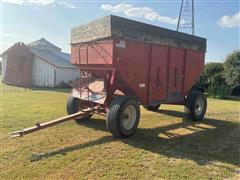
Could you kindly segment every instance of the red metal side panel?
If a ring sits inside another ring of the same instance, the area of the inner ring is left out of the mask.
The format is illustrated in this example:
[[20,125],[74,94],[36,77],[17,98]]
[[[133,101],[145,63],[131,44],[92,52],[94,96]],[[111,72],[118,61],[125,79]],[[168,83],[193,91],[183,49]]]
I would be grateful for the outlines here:
[[167,47],[162,46],[158,45],[152,45],[151,67],[150,82],[150,89],[149,102],[153,102],[159,100],[165,100],[167,96],[168,76],[168,71],[167,67],[168,67],[169,48]]
[[113,54],[113,40],[106,40],[104,41],[98,41],[82,44],[80,44],[72,45],[71,52],[71,63],[76,65],[83,64],[90,64],[88,65],[95,64],[106,65],[110,65],[112,64]]
[[116,67],[118,74],[119,72],[119,77],[124,83],[126,85],[140,98],[142,102],[146,103],[147,102],[148,94],[148,78],[149,60],[151,55],[150,52],[150,45],[146,43],[143,43],[131,41],[127,40],[129,41],[118,41],[114,44],[115,48],[114,53],[115,51],[114,66]]
[[[107,67],[116,69],[116,74],[113,85],[110,85],[112,90],[119,89],[127,95],[136,95],[144,104],[149,103],[154,103],[154,101],[164,101],[170,103],[176,103],[183,102],[183,98],[195,82],[201,73],[204,65],[204,52],[182,49],[184,48],[176,48],[154,44],[129,40],[115,40],[105,40],[80,44],[72,45],[72,63],[76,65],[80,65],[84,68],[87,64],[94,69],[89,69],[89,71],[93,71],[98,77],[105,78],[110,81],[108,76],[110,76],[109,72],[100,68]],[[96,73],[102,71],[105,73]]]
[[178,102],[181,100],[182,96],[182,91],[184,80],[184,71],[185,53],[185,49],[175,48],[171,48],[170,54],[169,75],[168,95],[168,99],[169,101]]
[[200,51],[188,50],[187,49],[186,60],[185,74],[184,87],[184,95],[187,95],[188,91],[192,88],[193,84],[195,84],[195,83],[199,77],[203,70],[204,66],[205,53]]
[[71,48],[71,63],[75,65],[78,65],[79,63],[79,53],[80,45],[72,45]]

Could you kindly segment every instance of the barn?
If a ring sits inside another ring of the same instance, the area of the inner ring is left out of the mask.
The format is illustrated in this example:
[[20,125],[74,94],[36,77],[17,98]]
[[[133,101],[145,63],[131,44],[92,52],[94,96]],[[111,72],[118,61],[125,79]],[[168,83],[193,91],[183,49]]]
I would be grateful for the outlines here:
[[2,81],[7,84],[26,87],[59,87],[67,84],[78,79],[80,74],[78,69],[70,63],[70,54],[65,53],[58,47],[43,38],[26,45],[25,43],[19,42],[15,44],[5,51],[2,55]]

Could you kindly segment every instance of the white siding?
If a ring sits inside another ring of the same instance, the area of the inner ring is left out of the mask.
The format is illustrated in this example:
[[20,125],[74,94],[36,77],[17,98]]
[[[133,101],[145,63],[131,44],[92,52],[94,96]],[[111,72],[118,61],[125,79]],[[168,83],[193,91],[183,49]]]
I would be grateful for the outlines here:
[[67,84],[71,81],[76,81],[74,80],[79,79],[80,73],[80,71],[78,69],[74,68],[57,68],[56,71],[56,85],[62,84],[60,83],[63,82]]
[[39,57],[34,55],[33,60],[33,64],[32,79],[32,83],[34,86],[45,87],[54,87],[55,85],[55,70],[56,68],[52,65],[46,62]]
[[2,81],[5,81],[6,67],[7,59],[7,55],[4,55],[2,58]]
[[67,84],[71,81],[76,81],[74,80],[79,79],[80,73],[78,69],[74,68],[59,68],[52,65],[46,62],[39,57],[34,55],[33,62],[32,82],[33,86],[44,87],[54,87],[58,86],[63,82]]

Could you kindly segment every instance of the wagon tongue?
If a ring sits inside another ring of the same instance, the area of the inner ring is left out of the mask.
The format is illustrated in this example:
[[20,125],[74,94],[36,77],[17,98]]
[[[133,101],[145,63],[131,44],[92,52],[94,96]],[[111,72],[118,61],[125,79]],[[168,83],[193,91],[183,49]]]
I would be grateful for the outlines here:
[[50,121],[43,123],[36,123],[36,125],[31,127],[22,129],[23,130],[16,131],[11,133],[11,138],[22,137],[24,135],[38,131],[42,129],[56,125],[67,121],[70,120],[78,118],[83,117],[92,113],[93,113],[94,109],[86,109],[78,112],[77,113],[66,116]]

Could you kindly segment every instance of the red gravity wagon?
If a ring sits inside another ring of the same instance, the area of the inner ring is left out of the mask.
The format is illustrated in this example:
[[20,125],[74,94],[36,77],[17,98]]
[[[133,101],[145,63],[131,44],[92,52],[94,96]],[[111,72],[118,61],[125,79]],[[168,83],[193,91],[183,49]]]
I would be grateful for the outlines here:
[[[139,123],[140,115],[140,105],[151,111],[155,111],[159,108],[161,104],[170,104],[183,105],[193,120],[203,120],[207,106],[207,100],[203,93],[198,91],[191,91],[192,87],[198,79],[203,69],[206,49],[206,39],[199,37],[155,26],[111,15],[77,27],[71,29],[71,63],[80,68],[80,78],[79,85],[73,88],[72,92],[67,101],[67,107],[68,116],[49,122],[51,124],[37,124],[31,129],[34,131],[47,127],[57,122],[61,122],[73,118],[77,121],[81,121],[84,119],[90,119],[94,113],[106,114],[106,122],[108,130],[115,136],[123,138],[132,136],[135,132]],[[20,135],[27,134],[30,130],[24,129]]]

